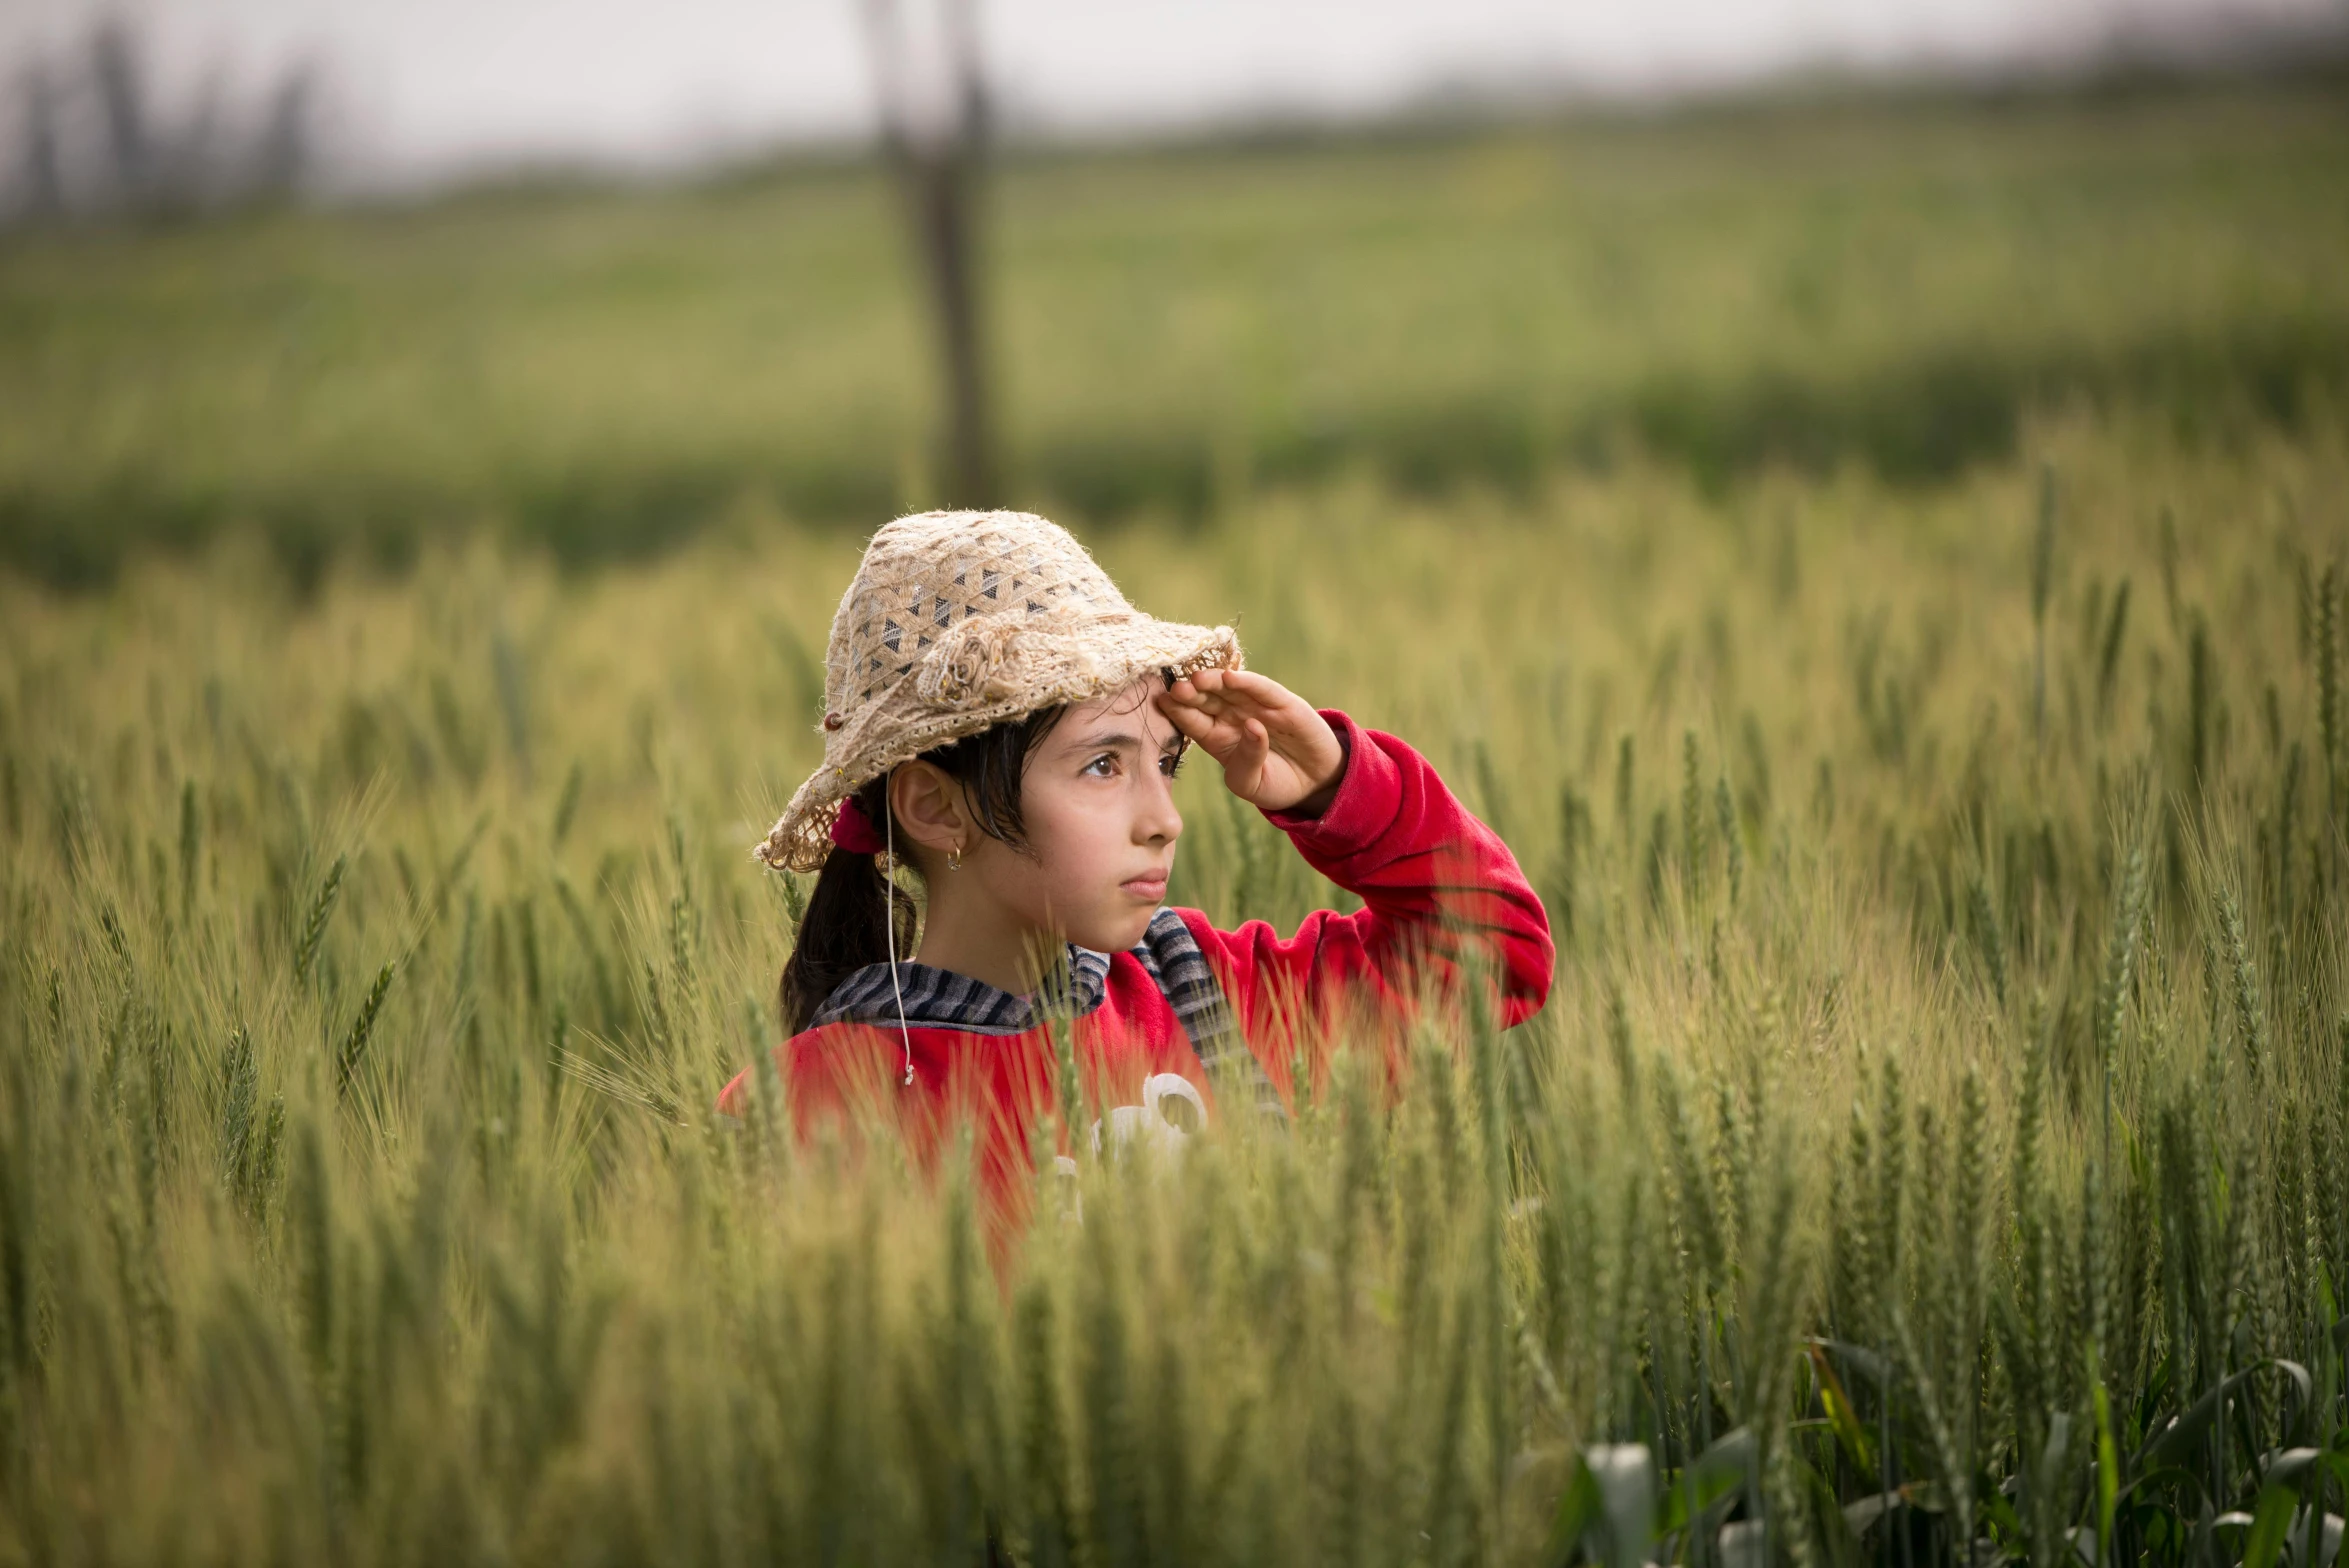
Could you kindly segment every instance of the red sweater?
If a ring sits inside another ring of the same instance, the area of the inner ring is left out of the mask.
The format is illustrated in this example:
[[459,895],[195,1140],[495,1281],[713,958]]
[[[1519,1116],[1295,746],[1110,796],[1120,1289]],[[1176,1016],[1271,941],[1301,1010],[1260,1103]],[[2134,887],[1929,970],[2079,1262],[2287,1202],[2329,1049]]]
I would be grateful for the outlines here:
[[[1448,986],[1468,945],[1478,947],[1496,982],[1499,1022],[1514,1025],[1542,1007],[1555,961],[1546,913],[1505,844],[1455,800],[1432,766],[1406,743],[1325,709],[1349,756],[1331,804],[1316,818],[1268,812],[1314,869],[1364,899],[1359,913],[1314,912],[1285,940],[1260,919],[1220,932],[1198,910],[1162,910],[1143,946],[1108,957],[1071,950],[1078,962],[1073,1046],[1092,1142],[1121,1137],[1216,1114],[1215,1086],[1195,1044],[1203,998],[1223,1002],[1272,1092],[1289,1101],[1291,1064],[1302,1056],[1318,1078],[1342,1010],[1358,1025],[1404,1021],[1423,986]],[[1033,1140],[1041,1118],[1056,1111],[1058,1064],[1052,1036],[1019,1001],[978,983],[900,961],[911,1027],[901,1035],[895,1012],[869,1001],[887,993],[883,965],[843,983],[868,996],[859,1021],[821,1022],[778,1046],[775,1061],[797,1134],[861,1108],[896,1120],[918,1167],[932,1168],[968,1121],[990,1238],[1000,1248],[1024,1227],[1035,1188]],[[720,1113],[743,1116],[755,1090],[747,1070],[721,1092]],[[909,1037],[914,1083],[902,1083]],[[1193,945],[1215,982],[1199,975]]]

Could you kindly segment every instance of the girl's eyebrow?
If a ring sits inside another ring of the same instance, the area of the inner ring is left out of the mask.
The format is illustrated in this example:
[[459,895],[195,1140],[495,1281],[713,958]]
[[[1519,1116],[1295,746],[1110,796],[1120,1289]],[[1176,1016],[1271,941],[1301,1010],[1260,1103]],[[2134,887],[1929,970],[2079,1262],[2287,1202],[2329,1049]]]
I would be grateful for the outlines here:
[[1073,745],[1073,749],[1085,751],[1108,749],[1140,751],[1142,742],[1131,732],[1111,731],[1098,733],[1078,738]]
[[[1073,742],[1073,749],[1084,751],[1110,749],[1139,752],[1143,748],[1144,740],[1129,731],[1107,731],[1081,737]],[[1189,740],[1178,731],[1171,731],[1159,748],[1162,753],[1186,748]]]

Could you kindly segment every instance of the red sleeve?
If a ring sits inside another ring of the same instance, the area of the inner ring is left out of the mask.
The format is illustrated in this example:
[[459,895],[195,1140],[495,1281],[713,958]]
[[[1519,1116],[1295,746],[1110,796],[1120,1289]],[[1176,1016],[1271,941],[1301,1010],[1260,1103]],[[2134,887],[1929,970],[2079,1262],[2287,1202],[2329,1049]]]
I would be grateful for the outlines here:
[[1220,973],[1243,1029],[1277,1081],[1286,1082],[1287,1033],[1298,1023],[1323,1019],[1343,995],[1353,994],[1398,1011],[1422,981],[1448,982],[1472,956],[1489,965],[1497,983],[1499,1017],[1507,1027],[1540,1010],[1552,984],[1555,951],[1545,910],[1505,843],[1458,802],[1426,759],[1397,737],[1360,727],[1340,710],[1322,710],[1348,750],[1348,762],[1332,801],[1317,818],[1268,811],[1315,870],[1363,898],[1366,908],[1354,914],[1316,911],[1286,940],[1260,919],[1229,933],[1214,930],[1192,911],[1185,916]]

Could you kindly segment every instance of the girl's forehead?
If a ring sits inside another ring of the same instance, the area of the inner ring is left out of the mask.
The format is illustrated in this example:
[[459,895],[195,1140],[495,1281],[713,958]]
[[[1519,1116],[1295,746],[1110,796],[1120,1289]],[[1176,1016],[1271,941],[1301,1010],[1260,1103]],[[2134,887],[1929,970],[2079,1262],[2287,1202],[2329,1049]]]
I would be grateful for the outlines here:
[[1084,733],[1088,727],[1099,728],[1104,721],[1115,721],[1118,728],[1136,728],[1153,735],[1172,728],[1171,722],[1159,710],[1152,698],[1165,684],[1154,674],[1138,678],[1124,687],[1071,706],[1055,729],[1058,734],[1074,736]]

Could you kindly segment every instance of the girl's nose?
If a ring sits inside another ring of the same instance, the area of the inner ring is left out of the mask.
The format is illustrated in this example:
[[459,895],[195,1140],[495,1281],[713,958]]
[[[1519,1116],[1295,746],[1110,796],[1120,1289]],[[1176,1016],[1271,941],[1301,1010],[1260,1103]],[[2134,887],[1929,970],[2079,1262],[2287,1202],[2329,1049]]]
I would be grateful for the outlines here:
[[1173,799],[1169,780],[1152,768],[1148,773],[1135,825],[1136,842],[1170,844],[1178,838],[1183,828],[1182,819]]

